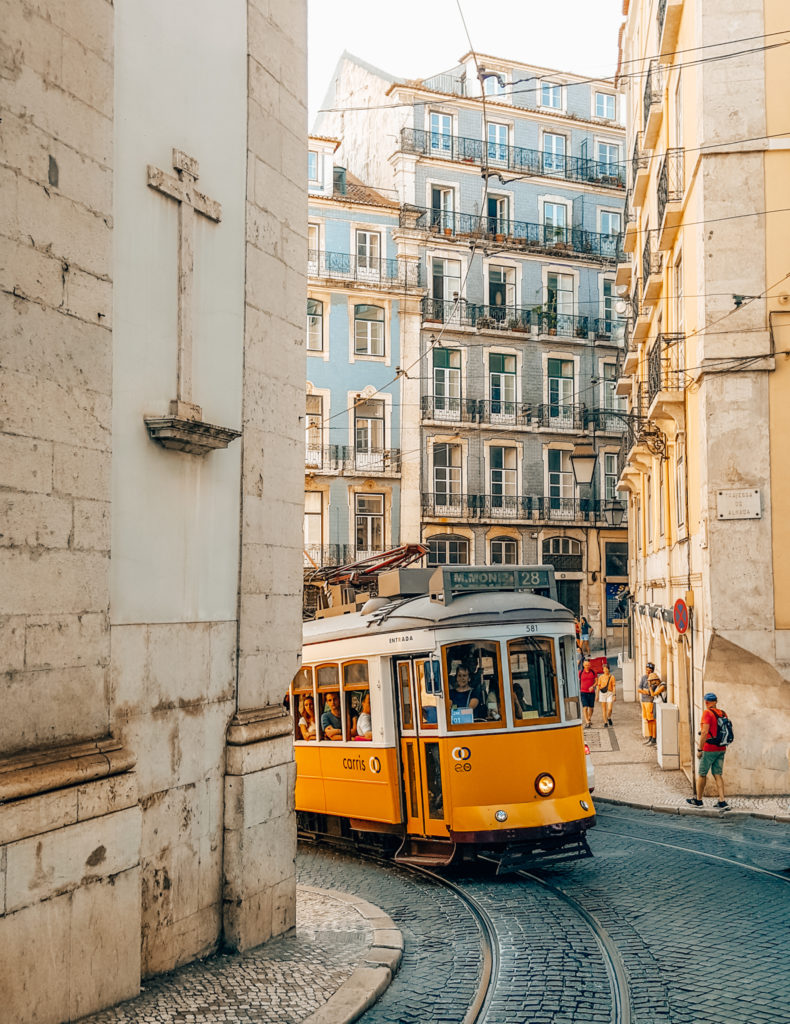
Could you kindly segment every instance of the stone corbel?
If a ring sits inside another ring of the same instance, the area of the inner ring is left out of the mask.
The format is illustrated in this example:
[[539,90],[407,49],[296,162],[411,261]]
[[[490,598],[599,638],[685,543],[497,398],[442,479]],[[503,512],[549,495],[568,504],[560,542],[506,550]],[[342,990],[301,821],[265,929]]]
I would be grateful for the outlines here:
[[166,449],[180,451],[199,456],[203,456],[214,450],[227,448],[231,442],[241,436],[242,432],[203,421],[201,407],[192,403],[175,400],[170,402],[169,415],[163,417],[145,416],[144,421],[151,439]]

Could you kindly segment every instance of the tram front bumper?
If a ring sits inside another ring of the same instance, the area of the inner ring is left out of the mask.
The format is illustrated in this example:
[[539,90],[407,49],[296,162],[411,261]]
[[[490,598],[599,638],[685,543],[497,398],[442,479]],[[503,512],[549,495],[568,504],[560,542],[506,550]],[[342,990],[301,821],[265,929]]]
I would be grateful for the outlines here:
[[580,819],[539,826],[476,831],[472,832],[449,830],[450,838],[458,845],[472,845],[488,848],[500,848],[511,844],[526,845],[562,845],[566,842],[575,841],[597,822],[593,813],[591,816]]

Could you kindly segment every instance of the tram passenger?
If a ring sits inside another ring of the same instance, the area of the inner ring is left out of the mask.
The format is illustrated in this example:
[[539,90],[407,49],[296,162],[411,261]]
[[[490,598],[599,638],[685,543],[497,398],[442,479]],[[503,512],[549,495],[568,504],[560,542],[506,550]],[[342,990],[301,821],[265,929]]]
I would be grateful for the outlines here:
[[361,741],[370,741],[372,738],[372,721],[370,711],[370,696],[369,692],[365,692],[362,700],[361,711],[354,724],[354,739]]
[[317,732],[317,724],[315,714],[314,699],[312,695],[306,695],[301,703],[300,712],[300,716],[298,722],[299,731],[303,740],[315,740]]
[[516,719],[523,719],[523,714],[528,706],[525,697],[523,687],[520,683],[516,682],[513,684],[514,700],[514,715]]
[[332,691],[326,694],[325,706],[324,711],[321,717],[321,727],[322,737],[331,741],[342,741],[343,737],[342,730],[342,725],[340,715],[340,703],[339,692]]

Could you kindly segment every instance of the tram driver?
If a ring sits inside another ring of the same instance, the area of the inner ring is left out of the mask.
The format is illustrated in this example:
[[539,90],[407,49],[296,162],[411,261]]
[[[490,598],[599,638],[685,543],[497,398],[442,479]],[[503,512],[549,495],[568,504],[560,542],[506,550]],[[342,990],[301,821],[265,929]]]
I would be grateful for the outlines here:
[[480,697],[479,690],[471,685],[471,677],[469,669],[463,665],[459,665],[456,670],[454,682],[450,689],[451,707],[476,709],[480,703]]
[[321,730],[323,738],[332,741],[342,741],[343,737],[342,730],[342,724],[340,714],[340,703],[339,692],[335,691],[331,691],[326,694],[325,705],[321,718]]

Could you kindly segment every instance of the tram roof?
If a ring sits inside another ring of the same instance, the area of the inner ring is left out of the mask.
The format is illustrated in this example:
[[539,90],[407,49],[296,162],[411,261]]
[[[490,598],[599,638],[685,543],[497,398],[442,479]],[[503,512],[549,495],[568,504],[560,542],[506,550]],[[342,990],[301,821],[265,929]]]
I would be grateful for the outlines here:
[[525,621],[548,621],[573,622],[573,614],[568,608],[551,599],[524,592],[482,592],[468,594],[455,598],[449,606],[435,602],[427,595],[395,601],[377,608],[368,614],[352,613],[309,621],[303,624],[303,643],[308,644],[348,637],[378,634],[425,628],[447,628],[467,624],[471,618],[477,626],[492,626]]

